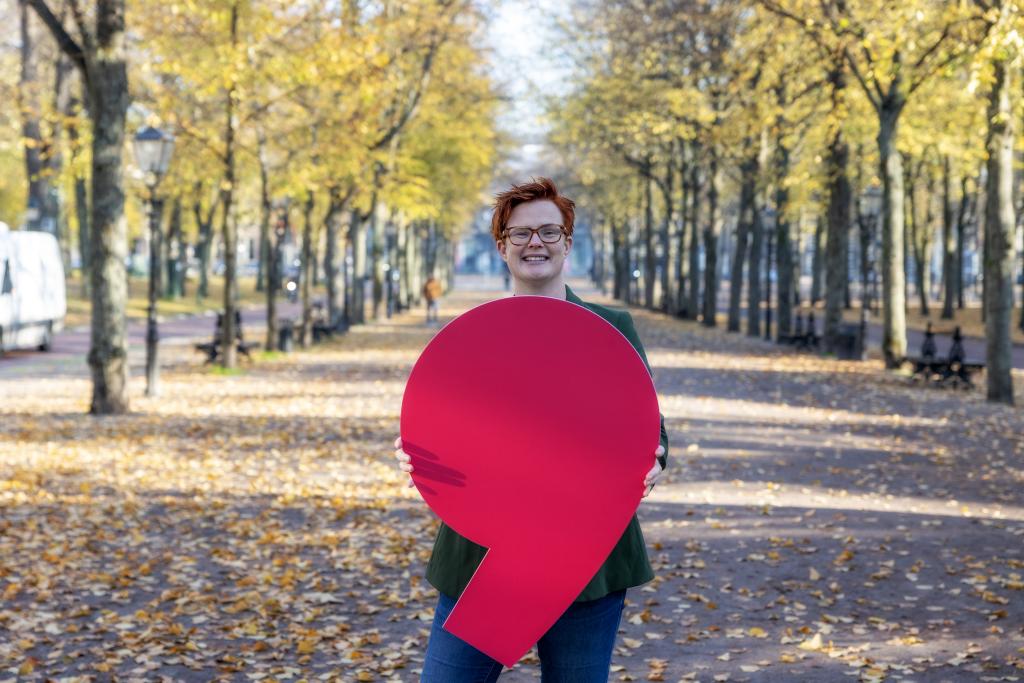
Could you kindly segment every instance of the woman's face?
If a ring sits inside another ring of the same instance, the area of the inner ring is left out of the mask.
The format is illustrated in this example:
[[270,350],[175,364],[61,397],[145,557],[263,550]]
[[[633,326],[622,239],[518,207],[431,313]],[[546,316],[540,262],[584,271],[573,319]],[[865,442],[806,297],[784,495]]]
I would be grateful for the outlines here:
[[[572,237],[564,235],[557,243],[549,244],[541,241],[539,234],[533,232],[528,243],[522,246],[513,245],[506,235],[497,245],[502,258],[508,265],[511,274],[514,279],[535,288],[561,276],[564,262],[571,249]],[[547,224],[562,224],[563,220],[561,213],[555,204],[549,200],[537,200],[517,205],[512,211],[506,228],[519,227],[537,228]]]

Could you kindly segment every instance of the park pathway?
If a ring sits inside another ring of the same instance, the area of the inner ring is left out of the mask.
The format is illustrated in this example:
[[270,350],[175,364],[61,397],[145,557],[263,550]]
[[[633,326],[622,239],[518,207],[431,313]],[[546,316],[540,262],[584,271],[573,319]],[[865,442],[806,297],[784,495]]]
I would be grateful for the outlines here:
[[[202,367],[185,346],[169,350],[161,399],[142,398],[142,379],[133,379],[133,416],[97,420],[83,415],[89,384],[82,377],[0,376],[5,408],[0,428],[0,680],[249,681],[416,681],[436,594],[421,580],[437,522],[395,469],[389,444],[397,432],[402,390],[411,365],[437,328],[425,326],[419,310],[353,329],[330,344],[264,361],[233,375]],[[613,659],[612,681],[1014,681],[1024,679],[1024,417],[1020,410],[986,404],[981,393],[956,393],[917,385],[883,371],[880,364],[832,361],[634,309],[670,434],[670,468],[639,512],[657,579],[630,592]],[[442,302],[442,321],[502,294],[498,281],[467,279]],[[532,654],[500,679],[513,683],[540,679]],[[601,298],[579,282],[583,298]]]
[[[88,325],[72,329],[67,329],[55,334],[50,351],[27,350],[7,351],[0,359],[0,378],[47,376],[85,377],[90,373],[86,360],[90,344],[90,331]],[[158,325],[159,344],[161,349],[209,341],[215,329],[215,316],[212,312],[207,314],[181,316],[169,319],[160,319]],[[127,331],[130,371],[135,374],[145,372],[146,321],[130,320]],[[256,341],[262,346],[266,322],[266,308],[262,306],[242,308],[241,314],[246,341]],[[280,300],[277,304],[278,317],[296,319],[301,317],[301,305]]]

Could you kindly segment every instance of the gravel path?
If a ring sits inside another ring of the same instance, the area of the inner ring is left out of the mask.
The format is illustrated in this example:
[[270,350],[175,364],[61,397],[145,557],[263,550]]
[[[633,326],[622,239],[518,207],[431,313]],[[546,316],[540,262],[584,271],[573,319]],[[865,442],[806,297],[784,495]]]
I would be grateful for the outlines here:
[[[84,415],[89,385],[84,377],[0,376],[6,411],[0,423],[0,680],[416,681],[435,595],[421,578],[437,522],[394,470],[390,450],[406,375],[432,332],[417,312],[356,329],[333,343],[224,375],[203,367],[186,346],[168,350],[162,399],[144,399],[141,377],[132,381],[134,415],[97,420]],[[880,363],[836,362],[640,311],[633,312],[652,365],[671,440],[670,469],[639,511],[658,578],[629,594],[610,680],[699,681],[1024,681],[1024,421],[1021,410],[987,405],[981,394],[932,389],[883,372]],[[502,293],[475,280],[443,301],[442,319]],[[539,679],[537,661],[531,655],[500,679],[511,682]],[[583,298],[600,299],[581,284]]]

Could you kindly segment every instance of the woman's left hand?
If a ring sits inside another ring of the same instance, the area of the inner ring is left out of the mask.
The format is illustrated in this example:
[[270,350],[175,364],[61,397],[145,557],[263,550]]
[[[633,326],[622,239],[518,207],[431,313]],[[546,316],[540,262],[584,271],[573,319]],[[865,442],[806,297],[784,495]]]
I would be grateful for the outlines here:
[[656,482],[663,472],[663,468],[657,458],[665,453],[664,447],[659,445],[655,452],[655,462],[653,467],[645,476],[644,482],[645,490],[642,497],[647,497],[651,492]]

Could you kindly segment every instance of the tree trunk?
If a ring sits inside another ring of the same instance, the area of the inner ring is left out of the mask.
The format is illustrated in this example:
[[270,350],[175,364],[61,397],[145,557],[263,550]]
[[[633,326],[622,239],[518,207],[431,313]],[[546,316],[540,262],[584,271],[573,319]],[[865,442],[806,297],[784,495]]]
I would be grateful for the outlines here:
[[928,292],[929,284],[927,256],[930,243],[928,233],[933,217],[929,207],[932,188],[930,182],[926,190],[926,215],[922,218],[918,200],[918,192],[919,180],[923,171],[925,163],[923,157],[916,165],[916,170],[906,173],[907,218],[906,222],[910,257],[912,261],[915,288],[919,303],[921,315],[928,316]]
[[269,352],[278,349],[278,325],[276,299],[281,286],[281,279],[280,267],[281,263],[280,242],[285,231],[288,209],[286,205],[280,209],[281,214],[272,216],[273,228],[268,234],[268,258],[266,271],[267,285],[265,289],[266,297],[266,334],[264,349]]
[[964,275],[965,261],[964,257],[966,241],[966,231],[971,201],[971,196],[969,192],[969,177],[965,174],[961,179],[961,197],[957,216],[956,233],[956,249],[954,282],[957,300],[957,307],[960,311],[965,308],[964,297]]
[[[762,307],[762,276],[764,265],[764,226],[762,222],[762,211],[763,201],[759,200],[759,194],[756,190],[753,199],[751,228],[753,233],[752,238],[748,269],[747,316],[747,336],[759,337],[761,333]],[[757,159],[759,174],[766,165],[768,157],[768,137],[766,128],[762,128],[760,135],[759,148]]]
[[[341,292],[336,294],[340,307],[337,313],[342,325],[347,329],[353,322],[351,315],[352,311],[351,305],[352,301],[351,289],[352,285],[352,259],[351,255],[353,251],[349,237],[352,233],[350,224],[343,228],[339,225],[339,246],[338,253],[339,273],[337,277],[338,286]],[[349,224],[356,212],[349,211]]]
[[1021,294],[1022,304],[1020,317],[1019,322],[1019,328],[1021,332],[1024,332],[1024,265],[1023,265],[1019,276],[1021,284]]
[[762,222],[761,209],[755,192],[752,209],[751,222],[752,239],[749,260],[747,283],[747,336],[756,337],[761,336],[762,302],[762,294],[761,289],[764,254],[764,226]]
[[1014,236],[1015,226],[1012,185],[1013,181],[1013,161],[1014,119],[1010,96],[1013,80],[1013,67],[1006,61],[997,58],[993,60],[994,80],[989,98],[988,109],[986,208],[984,262],[984,306],[986,314],[986,339],[987,397],[989,401],[1012,405],[1014,401],[1012,377],[1012,344],[1011,333],[1013,302]]
[[887,367],[895,368],[906,355],[906,298],[904,264],[904,196],[902,162],[901,156],[895,145],[899,117],[904,101],[896,96],[884,99],[879,112],[879,126],[878,143],[880,158],[880,169],[883,185],[883,208],[881,273],[883,286],[883,338],[882,349]]
[[[791,255],[791,263],[792,267],[790,284],[792,296],[792,308],[799,309],[803,304],[801,288],[801,262],[802,257],[801,250],[802,218],[798,217],[796,224],[796,235],[795,240],[792,244]],[[849,309],[849,284],[847,280],[844,287],[845,305]]]
[[345,243],[338,244],[342,236],[342,217],[348,198],[343,198],[337,185],[329,188],[329,206],[324,221],[326,235],[325,258],[325,268],[327,291],[327,314],[331,329],[342,329],[348,325],[344,319],[345,281],[342,276],[343,272],[339,259],[343,261],[347,249]]
[[705,258],[704,281],[704,290],[702,314],[702,324],[706,327],[714,327],[716,323],[718,287],[718,239],[721,233],[721,218],[718,204],[720,192],[720,179],[719,162],[717,150],[712,146],[709,163],[708,218],[704,232]]
[[[89,249],[90,262],[91,338],[88,359],[93,381],[90,413],[98,415],[127,413],[129,409],[127,386],[128,372],[125,309],[127,294],[126,268],[127,242],[123,213],[124,203],[122,154],[124,146],[125,122],[129,99],[124,30],[125,9],[123,0],[100,0],[96,6],[95,52],[77,64],[86,77],[89,111],[93,126],[91,181],[92,191]],[[37,13],[53,16],[42,0],[35,0],[32,4]],[[61,47],[73,60],[77,57],[65,46]],[[56,24],[47,22],[56,36]]]
[[660,309],[666,313],[671,313],[675,308],[672,277],[673,273],[672,267],[675,262],[675,253],[677,249],[677,244],[670,234],[674,216],[674,189],[675,183],[674,168],[671,150],[666,165],[666,173],[664,182],[660,185],[665,205],[660,232],[661,255],[660,259],[661,271],[661,293]]
[[685,311],[687,298],[686,285],[687,280],[686,263],[687,250],[685,245],[686,239],[686,232],[691,190],[689,174],[687,173],[686,150],[685,143],[681,143],[680,148],[679,166],[681,194],[678,213],[679,219],[676,236],[678,243],[675,266],[677,292],[672,315],[679,316]]
[[426,228],[423,250],[424,254],[424,274],[425,278],[436,277],[436,250],[437,232],[435,220],[428,220]]
[[[871,296],[869,282],[870,258],[870,252],[873,241],[874,224],[878,216],[864,216],[859,199],[856,203],[856,221],[858,229],[859,247],[859,264],[861,291],[860,306],[861,312],[860,323],[866,327],[867,313],[871,305]],[[858,164],[857,182],[859,195],[863,192],[860,173]],[[866,345],[866,339],[862,339],[862,345]],[[858,158],[860,155],[860,149],[858,149]],[[867,330],[861,330],[862,335]]]
[[[44,214],[54,222],[64,261],[65,273],[70,272],[72,238],[67,212],[63,207],[65,203],[62,178],[64,162],[64,144],[62,140],[66,116],[75,116],[71,107],[76,101],[73,91],[72,74],[74,67],[67,55],[61,53],[56,60],[54,71],[53,111],[56,116],[51,116],[47,159],[45,160],[46,170],[51,187],[47,194],[48,202]],[[73,128],[76,123],[72,122],[68,126]],[[68,115],[63,112],[73,112]]]
[[415,235],[416,237],[412,247],[413,255],[415,260],[412,272],[413,278],[410,284],[410,292],[412,299],[412,305],[418,307],[422,301],[422,289],[426,280],[425,263],[425,251],[424,247],[426,231],[426,225],[421,222],[416,225]]
[[848,263],[844,263],[843,273],[844,280],[843,293],[844,309],[848,310],[852,310],[852,300],[848,267]]
[[394,231],[393,238],[388,240],[387,248],[388,258],[391,267],[387,274],[385,286],[387,294],[385,300],[386,305],[390,300],[389,315],[400,313],[403,309],[403,298],[405,287],[405,280],[403,272],[405,260],[404,256],[405,234],[404,216],[399,212],[395,212],[391,217],[391,222]]
[[[609,280],[610,282],[610,295],[614,298],[617,285],[615,232],[616,228],[612,218],[606,218],[604,224],[601,240],[603,257],[602,262],[602,276],[601,290],[603,294],[609,294]],[[503,275],[508,272],[507,266],[503,265]]]
[[312,289],[314,255],[313,250],[313,220],[314,196],[312,191],[307,191],[306,200],[303,207],[303,229],[302,234],[300,274],[301,292],[302,319],[300,343],[303,348],[309,348],[312,344],[312,301],[311,297]]
[[74,206],[75,214],[78,225],[78,240],[82,279],[82,297],[89,297],[89,270],[88,265],[90,261],[89,239],[90,229],[90,207],[86,179],[82,173],[77,170],[80,166],[78,160],[82,152],[82,143],[79,131],[79,114],[80,102],[74,98],[70,98],[66,107],[62,112],[68,137],[68,144],[70,151],[72,168],[76,169],[74,173]]
[[163,200],[156,196],[155,187],[151,187],[148,202],[148,212],[149,264],[147,299],[148,303],[147,312],[146,352],[145,363],[146,383],[145,396],[154,397],[160,394],[158,342],[157,304],[158,294],[161,288],[160,276],[161,248],[161,228]]
[[629,277],[627,291],[627,302],[634,305],[639,305],[642,297],[640,290],[642,270],[640,260],[641,255],[639,234],[642,230],[643,201],[644,197],[641,178],[637,177],[636,182],[636,209],[632,216],[627,216],[624,220],[623,226],[626,231],[626,237],[627,261]]
[[354,209],[351,215],[349,240],[353,247],[353,261],[351,294],[350,321],[355,324],[365,323],[365,282],[367,271],[367,251],[368,227],[365,220],[370,216],[359,213],[358,209]]
[[[793,259],[790,224],[787,215],[789,208],[789,190],[785,183],[789,169],[789,151],[784,145],[780,135],[776,142],[776,160],[775,165],[776,183],[775,198],[776,220],[775,238],[776,242],[777,304],[776,339],[790,335],[792,331],[793,288],[791,274],[793,266]],[[841,282],[838,291],[841,297],[843,290]]]
[[18,88],[18,106],[21,116],[26,172],[28,183],[27,202],[28,214],[27,229],[45,231],[57,236],[57,203],[53,200],[56,190],[45,168],[52,152],[52,140],[43,138],[41,120],[42,116],[41,87],[38,71],[38,59],[35,43],[37,31],[25,0],[19,0],[20,16],[21,64]]
[[[829,197],[827,216],[828,220],[825,259],[826,282],[825,289],[825,301],[824,342],[825,349],[831,352],[835,351],[842,321],[842,309],[844,302],[844,293],[848,283],[847,269],[848,263],[850,212],[852,193],[848,172],[849,158],[849,147],[841,127],[837,127],[830,142],[827,165]],[[832,87],[843,89],[841,73],[833,83],[840,83]],[[832,97],[843,97],[841,93]]]
[[196,293],[197,299],[206,299],[209,295],[209,266],[213,239],[213,221],[216,205],[211,206],[206,216],[203,215],[200,197],[202,189],[198,182],[196,196],[193,206],[193,213],[197,225],[198,239],[197,248],[199,264],[199,281]]
[[596,217],[592,229],[592,235],[594,248],[593,257],[593,262],[591,270],[591,278],[595,286],[604,294],[605,292],[605,248],[604,243],[607,230],[603,217]]
[[653,194],[652,187],[654,181],[652,177],[653,172],[651,162],[647,161],[644,166],[645,170],[642,174],[644,186],[644,303],[646,308],[653,309],[655,300],[654,294],[656,277],[656,252],[654,240]]
[[686,318],[696,320],[700,304],[700,283],[701,279],[700,258],[700,226],[701,192],[699,162],[701,147],[698,143],[694,143],[694,162],[691,167],[690,173],[691,179],[690,189],[691,193],[689,263],[689,286]]
[[913,165],[913,159],[909,157],[903,159],[904,169],[903,179],[904,193],[904,204],[903,217],[904,221],[903,240],[905,247],[903,266],[904,276],[908,286],[907,297],[910,298],[909,285],[912,280],[911,276],[914,270],[913,251],[914,242],[911,234],[913,230],[914,218],[916,207],[914,195],[914,181],[909,167]]
[[906,218],[906,231],[909,256],[908,267],[912,264],[913,268],[913,278],[915,289],[922,306],[926,307],[927,303],[921,300],[922,292],[921,268],[923,256],[920,252],[920,233],[922,229],[917,200],[917,181],[919,173],[912,174],[908,172],[905,176],[905,183],[907,203]]
[[88,286],[89,282],[88,269],[90,261],[90,217],[91,213],[87,183],[83,176],[76,174],[74,182],[75,213],[78,225],[79,259],[81,265],[82,283],[82,296],[88,296]]
[[[237,95],[237,85],[232,76],[226,95],[224,175],[221,192],[223,208],[222,229],[224,248],[224,279],[222,340],[222,363],[224,368],[233,368],[237,366],[237,359],[235,314],[237,302],[237,271],[236,267],[237,251],[237,225],[232,214],[232,206],[235,177],[234,143],[236,122],[234,113]],[[236,51],[238,40],[238,25],[239,11],[237,1],[231,4],[230,21],[230,34],[232,54]]]
[[941,315],[942,319],[952,319],[954,314],[954,304],[956,296],[956,244],[954,232],[954,214],[951,181],[951,162],[949,156],[944,156],[942,182],[943,186],[942,209],[943,228],[942,235],[943,254],[942,259],[943,309]]
[[935,218],[934,213],[934,177],[930,169],[926,169],[927,175],[925,185],[926,197],[924,221],[917,231],[918,242],[915,246],[915,251],[919,295],[920,311],[923,316],[927,317],[930,313],[931,267],[931,256]]
[[455,249],[457,248],[457,244],[451,241],[447,237],[442,236],[440,243],[442,247],[441,251],[442,263],[442,275],[441,280],[446,284],[445,291],[451,291],[454,287],[454,277]]
[[311,269],[311,286],[315,287],[322,284],[322,257],[320,248],[321,240],[318,222],[313,221],[312,238]]
[[773,315],[772,302],[772,280],[773,264],[772,260],[773,254],[773,243],[774,231],[767,231],[767,243],[765,251],[765,280],[764,309],[765,319],[764,340],[770,340],[772,333],[772,319]]
[[268,278],[267,267],[270,257],[270,242],[269,235],[272,207],[269,184],[269,165],[266,148],[266,135],[262,125],[256,125],[257,143],[257,158],[260,176],[260,205],[259,254],[256,288],[256,292],[263,292]]
[[374,319],[379,321],[385,319],[384,296],[385,278],[387,274],[384,269],[386,259],[385,254],[386,250],[385,227],[380,218],[380,208],[377,203],[375,191],[374,200],[371,205],[370,230],[372,235],[371,266],[371,271],[373,275],[372,292],[372,314]]
[[613,297],[622,301],[628,301],[629,295],[630,272],[628,240],[628,229],[624,223],[616,226],[613,219],[611,226],[613,237],[613,262],[614,278]]
[[413,274],[415,245],[415,225],[403,219],[399,226],[399,233],[397,245],[397,256],[400,266],[399,271],[400,275],[397,305],[397,310],[404,310],[412,308],[413,300],[411,288],[413,284]]
[[810,297],[810,302],[813,308],[822,298],[822,279],[823,258],[825,230],[826,221],[819,215],[815,222],[815,229],[813,238],[812,271],[812,279]]
[[[755,198],[757,179],[758,160],[756,150],[741,163],[741,180],[738,218],[734,251],[730,274],[730,298],[727,330],[731,332],[739,332],[741,328],[741,312],[744,268],[747,254],[747,244],[755,210]],[[749,137],[745,141],[745,148],[752,149],[752,142]],[[757,268],[752,261],[750,270]]]
[[[842,318],[842,307],[850,305],[848,266],[850,214],[852,193],[848,172],[850,151],[843,129],[847,109],[846,98],[846,72],[842,57],[837,55],[829,71],[830,95],[832,113],[841,118],[834,122],[826,166],[829,201],[827,212],[827,231],[825,259],[826,280],[825,289],[825,317],[823,334],[825,350],[835,352]],[[820,272],[815,268],[814,279],[820,283]],[[812,304],[815,299],[812,292]]]
[[184,248],[181,221],[182,203],[180,197],[175,197],[172,204],[167,233],[166,266],[166,285],[164,294],[167,299],[177,299],[183,296],[181,285],[184,273],[178,269],[181,261],[181,252]]

